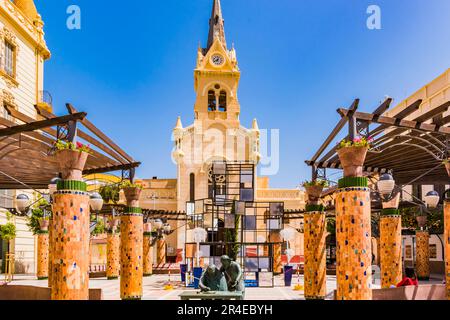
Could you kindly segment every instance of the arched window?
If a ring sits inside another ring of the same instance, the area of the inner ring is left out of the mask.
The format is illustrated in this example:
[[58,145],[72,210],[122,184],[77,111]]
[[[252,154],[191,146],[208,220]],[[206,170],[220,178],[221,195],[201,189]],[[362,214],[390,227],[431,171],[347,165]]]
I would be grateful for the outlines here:
[[190,202],[195,202],[195,175],[196,174],[192,173],[190,175]]
[[217,109],[217,103],[216,98],[215,91],[211,90],[208,93],[208,111],[216,111]]
[[224,112],[228,111],[227,110],[227,93],[225,91],[221,91],[219,97],[219,111]]

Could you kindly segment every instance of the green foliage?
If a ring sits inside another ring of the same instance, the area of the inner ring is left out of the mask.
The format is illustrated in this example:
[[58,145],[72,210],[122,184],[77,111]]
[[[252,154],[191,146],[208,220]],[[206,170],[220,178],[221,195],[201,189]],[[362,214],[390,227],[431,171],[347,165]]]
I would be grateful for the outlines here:
[[329,186],[329,185],[328,181],[322,179],[319,179],[311,181],[306,181],[301,184],[305,187],[314,186],[321,186],[325,188]]
[[1,225],[0,228],[0,238],[8,242],[16,238],[16,227],[13,223],[9,222],[4,225]]
[[122,189],[129,188],[137,188],[142,190],[143,188],[143,186],[139,184],[133,183],[132,183],[128,180],[123,181],[120,185],[121,190]]
[[364,137],[358,137],[353,140],[351,140],[343,139],[338,145],[338,149],[339,149],[347,147],[365,147],[370,148],[371,146],[372,139],[370,138],[368,139]]
[[326,224],[327,232],[331,234],[331,235],[335,235],[336,233],[336,221],[335,217],[328,217],[326,220]]
[[119,184],[115,184],[113,185],[107,185],[100,187],[99,192],[106,204],[107,203],[111,203],[116,204],[119,202],[120,198],[120,192],[121,188]]
[[239,243],[238,244],[239,234],[239,227],[241,218],[240,216],[235,214],[236,212],[235,207],[235,203],[234,201],[231,213],[236,215],[235,216],[235,224],[234,229],[227,229],[225,232],[225,240],[228,245],[229,252],[227,252],[228,256],[233,260],[236,261],[239,254],[240,248],[241,247]]
[[[32,208],[31,215],[28,219],[27,225],[30,231],[35,235],[37,235],[40,231],[40,221],[45,218],[44,217],[44,210],[41,208],[49,205],[47,201],[43,198]],[[48,215],[45,219],[49,219]]]
[[[444,219],[443,212],[441,208],[434,209],[428,209],[427,218],[428,216],[426,227],[430,232],[436,234],[440,234],[444,233]],[[418,207],[412,207],[410,208],[404,208],[400,210],[402,217],[402,227],[406,229],[413,230],[411,231],[418,229],[418,224],[416,220],[416,216],[423,215],[423,214]]]
[[103,219],[99,219],[99,220],[96,225],[94,229],[91,234],[93,236],[95,236],[106,233],[107,232],[105,223]]
[[59,150],[71,150],[75,151],[84,152],[91,154],[93,152],[92,151],[89,145],[85,145],[81,143],[77,142],[78,143],[66,142],[59,140],[57,140],[55,144],[56,149]]

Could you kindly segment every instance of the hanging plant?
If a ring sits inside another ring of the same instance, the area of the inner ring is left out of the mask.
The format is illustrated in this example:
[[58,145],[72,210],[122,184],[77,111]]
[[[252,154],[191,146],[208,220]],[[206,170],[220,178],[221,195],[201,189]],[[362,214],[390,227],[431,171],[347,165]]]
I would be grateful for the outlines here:
[[28,220],[27,225],[30,231],[35,235],[39,234],[41,230],[41,223],[42,219],[50,220],[48,216],[44,218],[45,211],[41,208],[49,204],[47,200],[43,199],[41,199],[31,211],[31,216],[29,216],[27,220]]
[[106,203],[111,203],[116,204],[119,202],[120,198],[120,185],[116,184],[112,185],[107,185],[100,187],[99,192],[103,199]]

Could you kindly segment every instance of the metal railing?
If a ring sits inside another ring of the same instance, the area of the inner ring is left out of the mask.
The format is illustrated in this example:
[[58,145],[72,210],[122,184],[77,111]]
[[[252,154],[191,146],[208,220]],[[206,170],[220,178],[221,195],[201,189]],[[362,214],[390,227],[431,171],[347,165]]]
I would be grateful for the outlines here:
[[49,91],[44,90],[39,92],[39,99],[38,103],[45,103],[51,106],[52,106],[53,100],[52,96]]

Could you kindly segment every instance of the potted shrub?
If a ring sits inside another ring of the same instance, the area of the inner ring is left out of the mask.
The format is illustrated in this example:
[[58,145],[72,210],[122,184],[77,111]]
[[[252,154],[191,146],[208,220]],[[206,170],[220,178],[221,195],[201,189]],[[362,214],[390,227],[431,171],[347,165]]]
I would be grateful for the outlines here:
[[367,139],[364,137],[359,137],[352,140],[342,140],[338,146],[337,152],[341,163],[344,170],[344,177],[359,177],[363,175],[362,169],[367,153],[370,147],[371,139]]
[[39,223],[40,227],[40,231],[48,231],[49,225],[49,217],[44,217],[40,219]]
[[328,187],[328,182],[324,180],[320,179],[319,179],[311,181],[307,181],[303,183],[303,187],[306,189],[307,196],[310,203],[318,203],[319,200],[321,196],[322,192],[324,188]]
[[92,151],[89,146],[80,143],[64,142],[59,140],[54,144],[57,150],[55,155],[59,165],[63,180],[75,180],[82,181],[82,172],[86,164],[87,158]]

